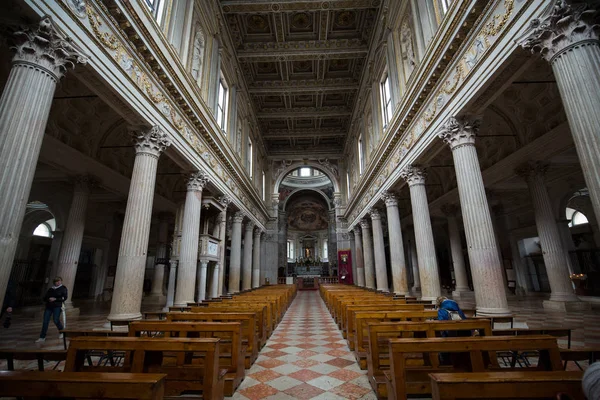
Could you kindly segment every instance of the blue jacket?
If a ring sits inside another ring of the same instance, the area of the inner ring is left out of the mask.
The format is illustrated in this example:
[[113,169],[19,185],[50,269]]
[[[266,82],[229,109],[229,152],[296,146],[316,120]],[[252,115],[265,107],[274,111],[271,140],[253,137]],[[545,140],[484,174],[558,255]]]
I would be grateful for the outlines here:
[[449,311],[455,311],[459,314],[462,319],[467,319],[457,303],[453,300],[447,299],[440,304],[438,311],[438,320],[451,320],[451,317]]

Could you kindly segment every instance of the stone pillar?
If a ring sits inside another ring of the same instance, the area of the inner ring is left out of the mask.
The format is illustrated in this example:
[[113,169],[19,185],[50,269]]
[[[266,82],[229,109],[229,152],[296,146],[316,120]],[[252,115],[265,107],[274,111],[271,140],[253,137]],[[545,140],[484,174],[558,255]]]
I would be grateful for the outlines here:
[[239,211],[234,214],[233,221],[231,244],[230,262],[229,281],[229,293],[238,293],[240,290],[240,279],[241,257],[241,242],[242,222],[244,218],[244,214]]
[[197,295],[196,302],[200,303],[206,299],[207,277],[207,273],[208,261],[203,259],[198,261],[197,268]]
[[404,295],[408,294],[407,264],[405,258],[404,247],[397,199],[395,194],[387,192],[383,192],[382,196],[386,205],[390,247],[390,255],[393,284],[393,289],[394,293]]
[[[329,270],[329,276],[333,276],[333,270],[334,264],[337,268],[339,277],[339,266],[337,266],[337,232],[336,234],[337,226],[336,212],[335,209],[329,211],[328,239],[328,251],[326,256],[324,253],[321,259],[327,256],[328,260]],[[322,251],[322,242],[319,241],[319,243],[317,246],[317,251],[320,252]],[[339,197],[336,199],[339,201]]]
[[163,309],[163,311],[169,311],[169,307],[171,307],[174,305],[175,289],[176,284],[177,272],[178,260],[171,259],[169,262],[169,278],[167,292],[167,296],[166,305]]
[[147,256],[157,166],[159,156],[170,144],[170,140],[160,127],[156,126],[145,132],[139,131],[134,133],[136,153],[123,226],[110,312],[108,320],[120,320],[141,319],[140,311],[143,292],[143,280]]
[[560,219],[556,221],[561,238],[566,257],[565,261],[569,272],[569,274],[580,273],[580,269],[578,265],[578,261],[576,257],[572,259],[570,255],[570,252],[575,250],[576,248],[573,241],[569,226],[570,220],[564,219]]
[[257,227],[254,232],[253,256],[252,267],[253,265],[252,280],[252,288],[256,288],[260,287],[260,274],[261,270],[260,257],[260,242],[262,233],[261,229]]
[[519,296],[524,296],[528,293],[530,288],[528,275],[526,271],[526,267],[523,263],[521,255],[519,250],[518,239],[511,235],[509,238],[511,248],[512,264],[515,271],[515,276],[516,280],[515,287],[515,294]]
[[219,281],[221,273],[221,271],[220,262],[215,262],[217,263],[214,263],[213,271],[211,275],[211,279],[209,285],[209,292],[208,297],[212,299],[217,298],[219,297],[218,292]]
[[377,291],[389,292],[389,288],[387,276],[387,269],[385,255],[385,250],[381,217],[379,210],[373,208],[370,210],[370,214],[372,221],[373,229],[374,251],[375,267],[376,271],[375,275],[376,277]]
[[450,146],[453,156],[470,263],[478,315],[507,315],[511,313],[509,309],[505,289],[503,268],[499,255],[493,226],[484,186],[475,144],[475,137],[479,128],[480,122],[477,118],[457,117],[452,117],[444,125],[438,133],[439,137]]
[[278,211],[278,242],[279,246],[278,253],[278,259],[279,265],[276,267],[283,267],[284,271],[284,276],[287,276],[288,263],[287,252],[287,219],[285,211]]
[[456,286],[452,294],[455,299],[472,296],[473,294],[468,285],[468,280],[464,258],[460,233],[457,219],[458,207],[454,205],[447,204],[443,206],[443,211],[447,218],[448,227],[452,261],[454,272]]
[[176,290],[174,304],[176,306],[186,306],[187,303],[194,302],[195,286],[197,272],[201,209],[202,190],[208,182],[208,176],[202,171],[198,171],[190,176],[187,183],[187,189],[184,213],[184,218],[182,224],[182,234],[179,258]]
[[231,201],[230,197],[222,196],[219,200],[224,208],[221,212],[218,221],[220,225],[219,231],[220,247],[220,263],[217,294],[217,298],[218,297],[222,296],[224,288],[224,279],[226,268],[226,251],[227,243],[226,239],[227,229],[227,208]]
[[434,300],[441,295],[441,291],[439,275],[431,222],[425,184],[426,172],[421,168],[414,166],[408,166],[401,173],[402,178],[406,180],[410,189],[410,193],[414,226],[416,249],[418,260],[418,264],[422,295],[422,300]]
[[150,296],[160,298],[162,303],[164,301],[163,284],[166,265],[168,261],[167,252],[168,231],[169,225],[168,214],[161,214],[159,217],[159,226],[158,241],[156,251],[155,267],[154,271],[151,291]]
[[416,293],[421,291],[420,274],[419,272],[418,261],[415,238],[414,239],[414,233],[412,239],[409,239],[409,250],[411,261],[411,267],[413,274],[413,280],[412,293]]
[[544,301],[544,308],[564,311],[589,308],[589,303],[579,301],[578,297],[574,294],[566,262],[566,255],[554,216],[549,196],[545,185],[544,176],[547,166],[537,162],[533,162],[516,170],[518,174],[525,177],[527,181],[532,201],[540,244],[551,290],[550,300]]
[[364,266],[363,249],[363,245],[361,229],[357,226],[354,227],[355,245],[355,257],[354,262],[356,265],[356,272],[357,270],[356,279],[356,285],[361,287],[365,287],[365,277]]
[[4,298],[5,291],[11,271],[20,232],[46,126],[48,117],[57,83],[64,75],[68,67],[78,62],[85,63],[85,59],[73,45],[70,39],[57,31],[53,25],[50,17],[44,17],[37,27],[24,28],[14,33],[16,53],[12,61],[12,67],[0,99],[0,197],[0,230],[0,298]]
[[600,224],[600,151],[600,72],[600,43],[599,39],[600,29],[597,4],[592,2],[579,2],[575,4],[570,0],[561,0],[547,8],[547,16],[541,20],[532,21],[533,32],[521,43],[523,47],[541,55],[546,60],[551,64],[561,96],[592,203],[597,222]]
[[242,290],[250,290],[252,287],[252,264],[253,254],[252,250],[253,246],[253,242],[252,235],[254,227],[254,223],[251,221],[247,221],[245,228],[244,242],[243,257],[242,280]]
[[74,192],[67,222],[63,237],[58,259],[57,275],[63,278],[63,284],[68,290],[68,298],[65,304],[65,308],[69,309],[73,309],[72,299],[71,297],[73,293],[75,280],[84,232],[86,213],[92,183],[90,178],[86,176],[79,176],[75,181]]
[[373,247],[373,242],[371,236],[371,229],[368,220],[364,219],[360,221],[362,230],[363,250],[364,263],[365,283],[365,287],[371,289],[375,289],[375,277]]

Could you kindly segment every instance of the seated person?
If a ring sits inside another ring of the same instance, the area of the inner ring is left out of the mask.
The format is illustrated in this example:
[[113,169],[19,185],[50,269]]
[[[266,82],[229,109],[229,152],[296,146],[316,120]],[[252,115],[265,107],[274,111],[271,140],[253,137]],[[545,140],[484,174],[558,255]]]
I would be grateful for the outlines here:
[[[441,296],[436,299],[436,307],[438,311],[438,320],[445,321],[462,320],[467,319],[457,303],[453,300]],[[456,365],[461,363],[468,362],[468,355],[454,354],[452,356],[448,353],[439,353],[439,358],[440,364],[445,365],[453,364]],[[469,330],[463,330],[459,331],[441,331],[441,337],[468,337],[472,336],[472,332]]]

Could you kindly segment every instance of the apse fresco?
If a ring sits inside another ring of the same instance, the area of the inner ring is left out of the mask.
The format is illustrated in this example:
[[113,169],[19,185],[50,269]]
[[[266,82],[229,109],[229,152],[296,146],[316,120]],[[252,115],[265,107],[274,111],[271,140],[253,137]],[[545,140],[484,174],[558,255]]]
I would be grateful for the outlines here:
[[323,201],[315,198],[309,195],[304,195],[292,200],[287,207],[287,214],[288,226],[292,229],[303,231],[315,231],[327,229],[328,225],[328,211]]

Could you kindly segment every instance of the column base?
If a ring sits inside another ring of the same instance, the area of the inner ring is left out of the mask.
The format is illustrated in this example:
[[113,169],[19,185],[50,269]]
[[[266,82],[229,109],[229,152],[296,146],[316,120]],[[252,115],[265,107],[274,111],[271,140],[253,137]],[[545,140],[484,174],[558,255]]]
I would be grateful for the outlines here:
[[470,290],[465,290],[459,289],[461,290],[456,290],[452,292],[452,295],[453,299],[474,299],[474,292]]
[[428,301],[436,301],[437,299],[437,297],[433,296],[423,296],[422,295],[421,300]]
[[151,294],[143,298],[143,302],[147,304],[153,304],[151,305],[158,304],[165,304],[166,302],[166,296],[162,294]]
[[590,303],[582,301],[565,301],[547,300],[543,300],[543,308],[547,310],[568,312],[566,311],[585,311],[591,309]]
[[142,315],[139,311],[138,313],[124,314],[110,314],[107,318],[108,321],[118,321],[137,320],[142,319]]
[[476,307],[476,312],[477,316],[490,317],[510,316],[514,314],[507,307],[506,309],[502,308],[484,308]]
[[75,307],[71,307],[73,308],[65,308],[65,312],[67,319],[70,317],[78,317],[80,314],[80,309]]

